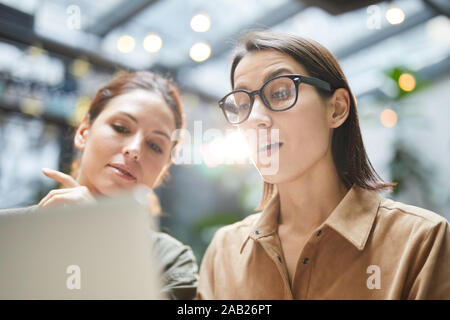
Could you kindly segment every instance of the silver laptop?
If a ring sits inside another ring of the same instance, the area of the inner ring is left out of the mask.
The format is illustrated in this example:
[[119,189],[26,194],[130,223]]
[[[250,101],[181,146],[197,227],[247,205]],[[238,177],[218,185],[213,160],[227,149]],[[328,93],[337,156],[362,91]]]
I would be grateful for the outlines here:
[[113,198],[103,199],[94,205],[79,205],[48,208],[22,214],[0,215],[0,299],[162,299],[159,268],[152,259],[150,219],[148,209],[144,209],[136,197],[135,192]]

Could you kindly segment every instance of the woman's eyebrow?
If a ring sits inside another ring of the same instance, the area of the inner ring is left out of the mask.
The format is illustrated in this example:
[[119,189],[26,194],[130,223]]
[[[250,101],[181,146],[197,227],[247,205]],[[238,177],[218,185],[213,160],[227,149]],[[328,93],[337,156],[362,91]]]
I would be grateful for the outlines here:
[[278,69],[270,73],[265,76],[263,82],[265,83],[271,79],[279,75],[284,74],[289,74],[293,73],[290,69],[286,68],[283,67],[283,68]]
[[154,130],[153,133],[164,136],[165,137],[170,141],[171,140],[169,135],[166,133],[162,131],[156,130]]
[[[162,131],[158,130],[154,130],[153,133],[164,136],[165,137],[170,141],[171,140],[169,135],[166,133]],[[138,123],[138,121],[135,117],[128,113],[123,111],[120,111],[119,114],[122,114],[128,117],[135,122]]]
[[121,111],[117,113],[125,115],[127,116],[132,120],[137,123],[138,123],[138,121],[135,117],[128,113],[123,111]]
[[[281,68],[276,70],[266,75],[263,80],[263,83],[265,83],[271,79],[279,75],[284,74],[289,74],[293,73],[290,69],[283,67]],[[236,86],[234,90],[247,90],[247,87],[245,86]]]

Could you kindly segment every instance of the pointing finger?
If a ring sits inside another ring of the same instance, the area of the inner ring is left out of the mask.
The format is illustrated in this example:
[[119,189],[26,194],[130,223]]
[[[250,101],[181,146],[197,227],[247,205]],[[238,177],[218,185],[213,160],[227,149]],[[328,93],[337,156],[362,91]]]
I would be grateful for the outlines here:
[[79,183],[73,178],[71,176],[61,172],[54,170],[46,168],[43,168],[42,171],[46,176],[57,181],[61,183],[64,188],[71,188],[79,186]]

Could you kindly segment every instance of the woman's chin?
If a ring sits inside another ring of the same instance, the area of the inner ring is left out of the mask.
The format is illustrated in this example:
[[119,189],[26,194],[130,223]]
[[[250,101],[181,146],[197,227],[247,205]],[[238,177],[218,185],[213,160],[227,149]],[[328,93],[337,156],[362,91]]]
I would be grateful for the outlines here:
[[279,183],[283,180],[279,173],[279,172],[273,174],[271,173],[263,172],[266,170],[258,168],[258,170],[264,182],[270,183],[273,184],[277,184]]
[[102,196],[110,197],[115,196],[122,193],[126,193],[126,192],[131,190],[131,188],[129,187],[120,187],[116,185],[109,185],[105,186],[100,186],[97,188],[98,192],[99,195]]
[[274,183],[280,179],[280,169],[278,165],[278,163],[271,163],[268,165],[264,165],[258,164],[256,167],[258,171],[264,180],[265,181],[267,182],[272,181],[269,183]]
[[264,167],[262,168],[257,168],[264,182],[270,183],[273,184],[279,184],[288,183],[293,181],[299,178],[302,174],[302,172],[297,172],[289,170],[287,170],[287,168],[273,168]]

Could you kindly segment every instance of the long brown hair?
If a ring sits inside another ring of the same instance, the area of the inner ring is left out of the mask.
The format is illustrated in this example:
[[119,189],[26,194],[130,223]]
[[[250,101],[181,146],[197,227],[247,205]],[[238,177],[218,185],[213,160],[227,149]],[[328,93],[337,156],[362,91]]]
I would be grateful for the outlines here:
[[[350,111],[347,119],[342,125],[334,130],[332,141],[332,156],[339,177],[348,189],[354,184],[368,190],[385,190],[392,191],[392,187],[397,183],[387,183],[383,181],[374,169],[366,153],[361,135],[357,111],[357,103],[344,74],[337,60],[332,53],[318,42],[291,34],[266,31],[252,31],[243,35],[237,43],[232,61],[230,77],[232,88],[234,88],[234,75],[236,67],[244,56],[250,52],[266,50],[274,50],[289,55],[305,68],[309,75],[326,81],[332,86],[333,92],[328,92],[319,88],[315,88],[320,96],[324,99],[331,97],[336,89],[343,88],[348,91],[350,98]],[[262,199],[257,210],[261,210],[277,192],[276,185],[264,182]]]

